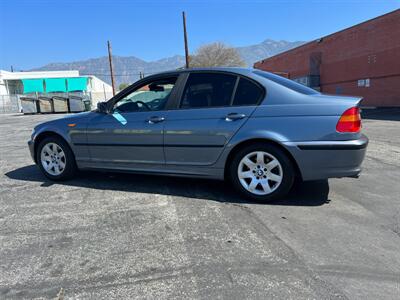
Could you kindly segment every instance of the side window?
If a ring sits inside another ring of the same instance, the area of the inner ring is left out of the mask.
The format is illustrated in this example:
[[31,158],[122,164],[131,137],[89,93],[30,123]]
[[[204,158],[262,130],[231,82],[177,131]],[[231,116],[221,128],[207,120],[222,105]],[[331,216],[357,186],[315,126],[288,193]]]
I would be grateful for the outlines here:
[[183,108],[191,108],[214,107],[229,106],[231,101],[233,91],[237,77],[233,75],[213,73],[193,73],[189,75],[183,94],[180,107]]
[[114,106],[114,111],[121,112],[153,111],[162,110],[164,109],[167,102],[170,94],[175,84],[177,77],[169,77],[152,82],[142,86],[118,101]]
[[263,92],[261,88],[254,83],[249,80],[242,78],[240,78],[239,83],[237,87],[233,103],[233,105],[239,106],[242,105],[256,105],[260,99],[260,96],[261,98]]

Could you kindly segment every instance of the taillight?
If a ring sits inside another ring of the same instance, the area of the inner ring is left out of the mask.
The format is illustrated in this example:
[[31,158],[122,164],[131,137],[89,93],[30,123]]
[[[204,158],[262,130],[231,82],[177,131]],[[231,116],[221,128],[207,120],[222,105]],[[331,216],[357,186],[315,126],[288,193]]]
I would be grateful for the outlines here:
[[337,132],[341,132],[343,133],[348,132],[352,133],[359,132],[361,128],[361,122],[360,109],[357,107],[353,107],[351,108],[346,110],[341,116],[336,126],[336,128]]

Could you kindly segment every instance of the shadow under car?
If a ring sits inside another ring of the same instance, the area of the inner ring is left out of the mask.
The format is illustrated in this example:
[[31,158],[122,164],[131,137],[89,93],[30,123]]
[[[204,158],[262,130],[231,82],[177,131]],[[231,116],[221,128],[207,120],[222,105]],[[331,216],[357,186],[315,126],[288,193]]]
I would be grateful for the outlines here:
[[[129,173],[115,173],[87,171],[82,171],[77,174],[76,178],[66,181],[51,181],[44,176],[36,165],[29,165],[10,171],[5,174],[9,179],[36,182],[40,182],[42,187],[50,187],[55,184],[70,186],[104,190],[113,190],[153,194],[157,194],[223,202],[238,203],[251,203],[240,195],[227,183],[223,181],[202,179],[195,179],[179,177],[174,177],[154,175],[141,175]],[[329,185],[327,180],[321,180],[317,181],[296,182],[289,193],[289,194],[282,198],[265,204],[272,205],[305,206],[319,206],[328,203]]]

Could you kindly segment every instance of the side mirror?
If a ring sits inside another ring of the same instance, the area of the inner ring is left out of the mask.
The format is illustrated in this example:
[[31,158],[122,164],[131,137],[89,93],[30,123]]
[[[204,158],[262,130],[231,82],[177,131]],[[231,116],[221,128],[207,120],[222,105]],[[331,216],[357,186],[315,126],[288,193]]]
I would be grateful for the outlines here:
[[97,110],[100,114],[101,113],[107,114],[108,112],[107,102],[101,102],[97,103]]

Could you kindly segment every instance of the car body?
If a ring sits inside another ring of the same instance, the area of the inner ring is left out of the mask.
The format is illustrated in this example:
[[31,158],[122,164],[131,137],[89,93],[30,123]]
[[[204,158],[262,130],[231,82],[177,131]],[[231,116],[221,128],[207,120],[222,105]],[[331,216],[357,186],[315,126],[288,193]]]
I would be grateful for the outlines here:
[[40,124],[34,129],[29,146],[34,161],[40,165],[38,158],[38,145],[46,137],[55,136],[63,140],[71,150],[77,169],[96,169],[220,179],[226,178],[229,166],[239,149],[262,143],[275,147],[287,157],[296,175],[303,180],[316,180],[337,177],[356,177],[360,174],[368,140],[359,130],[352,132],[337,132],[338,122],[346,110],[359,107],[361,98],[325,95],[280,76],[258,70],[242,68],[209,68],[203,69],[188,69],[166,72],[146,77],[133,84],[99,107],[96,111],[80,113]]

